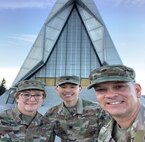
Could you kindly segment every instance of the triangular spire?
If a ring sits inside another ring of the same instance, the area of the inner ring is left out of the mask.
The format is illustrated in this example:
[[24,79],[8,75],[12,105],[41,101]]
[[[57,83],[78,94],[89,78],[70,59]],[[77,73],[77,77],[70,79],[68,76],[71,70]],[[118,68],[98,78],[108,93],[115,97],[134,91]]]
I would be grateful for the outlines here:
[[78,75],[82,78],[87,78],[90,71],[95,68],[101,66],[105,61],[109,64],[118,64],[122,62],[116,50],[108,32],[104,23],[97,9],[96,4],[93,0],[56,0],[56,1],[36,40],[33,45],[33,46],[13,83],[13,85],[21,80],[32,78],[39,78],[45,80],[50,86],[50,84],[54,85],[56,81],[52,80],[47,81],[47,78],[55,79],[58,75],[73,74]]

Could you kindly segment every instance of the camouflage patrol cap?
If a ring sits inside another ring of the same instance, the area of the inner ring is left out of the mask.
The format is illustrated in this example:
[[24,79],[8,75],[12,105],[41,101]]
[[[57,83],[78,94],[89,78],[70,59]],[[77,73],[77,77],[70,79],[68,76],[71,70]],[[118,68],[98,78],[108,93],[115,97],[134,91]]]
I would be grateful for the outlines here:
[[59,78],[58,76],[57,82],[57,86],[59,86],[63,84],[69,83],[73,84],[80,85],[80,78],[77,76],[60,76]]
[[45,91],[45,84],[43,83],[39,80],[26,80],[22,81],[16,84],[15,86],[17,89],[17,91],[21,91],[33,89]]
[[133,82],[135,81],[135,72],[132,68],[122,65],[107,65],[100,67],[92,71],[89,76],[90,84],[88,87],[88,89],[91,89],[95,84],[111,81],[118,81]]

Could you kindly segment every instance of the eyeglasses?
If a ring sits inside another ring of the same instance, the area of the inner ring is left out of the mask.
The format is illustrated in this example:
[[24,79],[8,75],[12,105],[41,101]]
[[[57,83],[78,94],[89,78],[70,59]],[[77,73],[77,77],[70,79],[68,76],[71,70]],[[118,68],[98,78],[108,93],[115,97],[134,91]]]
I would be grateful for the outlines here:
[[32,97],[33,97],[37,100],[41,100],[43,98],[43,94],[38,94],[32,95],[28,93],[23,93],[19,94],[21,95],[23,99],[27,100],[31,98]]

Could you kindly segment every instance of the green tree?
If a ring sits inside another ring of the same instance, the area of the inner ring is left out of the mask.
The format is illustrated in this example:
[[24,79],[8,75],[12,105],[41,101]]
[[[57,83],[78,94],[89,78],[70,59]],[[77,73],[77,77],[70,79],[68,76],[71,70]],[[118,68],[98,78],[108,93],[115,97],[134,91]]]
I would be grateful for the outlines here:
[[6,90],[6,82],[5,78],[3,78],[0,85],[0,97]]

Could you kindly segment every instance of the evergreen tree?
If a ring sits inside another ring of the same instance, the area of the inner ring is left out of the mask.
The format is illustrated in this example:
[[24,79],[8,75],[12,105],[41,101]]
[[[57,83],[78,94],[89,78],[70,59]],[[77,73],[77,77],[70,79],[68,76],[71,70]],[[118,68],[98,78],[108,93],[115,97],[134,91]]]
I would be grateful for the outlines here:
[[6,91],[6,87],[5,84],[6,86],[6,81],[4,77],[2,81],[1,80],[0,89],[0,96]]

